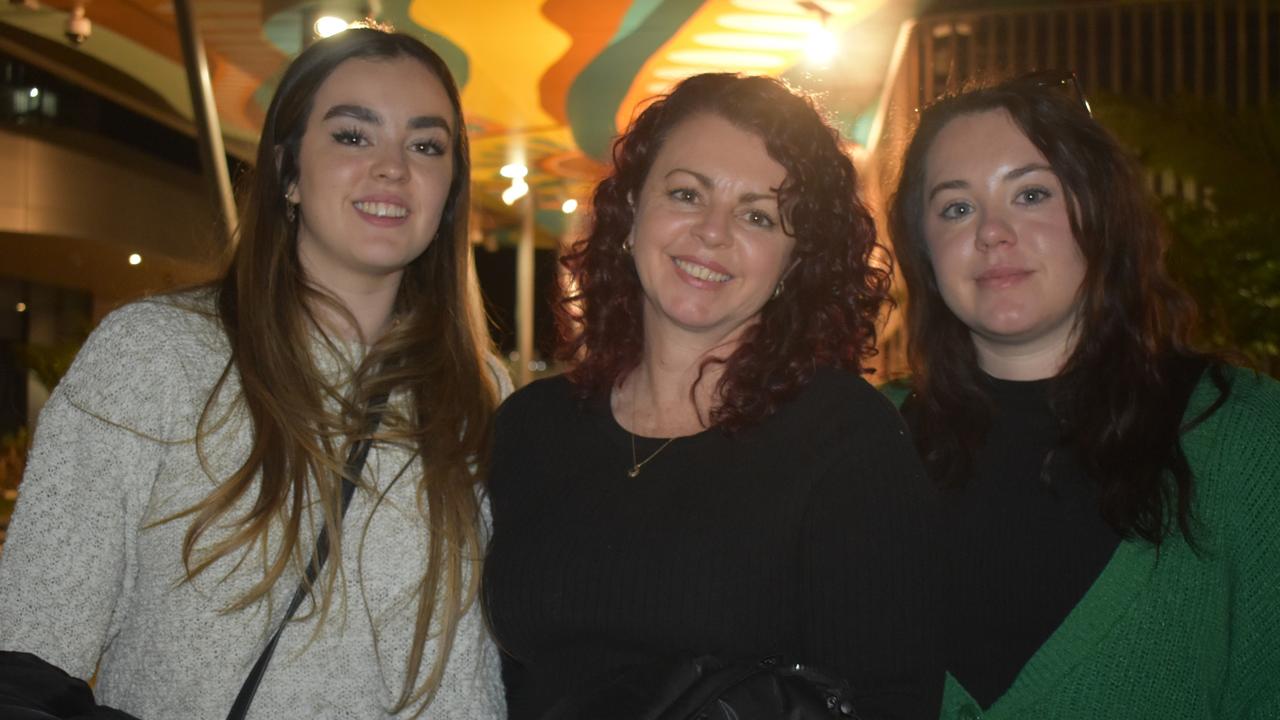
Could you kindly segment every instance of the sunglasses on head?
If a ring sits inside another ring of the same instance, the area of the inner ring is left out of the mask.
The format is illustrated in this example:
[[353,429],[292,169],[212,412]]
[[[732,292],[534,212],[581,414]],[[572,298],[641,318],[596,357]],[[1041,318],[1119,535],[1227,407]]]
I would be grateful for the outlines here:
[[1014,78],[1012,82],[1029,84],[1034,86],[1063,92],[1073,99],[1092,118],[1092,109],[1075,72],[1070,70],[1052,69],[1034,71]]

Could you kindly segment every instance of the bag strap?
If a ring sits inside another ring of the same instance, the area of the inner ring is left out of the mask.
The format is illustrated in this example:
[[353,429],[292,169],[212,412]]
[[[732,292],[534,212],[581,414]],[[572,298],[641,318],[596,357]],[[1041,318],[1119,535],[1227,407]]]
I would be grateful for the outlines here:
[[[281,621],[244,681],[227,716],[228,720],[244,720],[283,631],[300,606],[325,563],[329,552],[328,535],[328,525],[322,527],[317,538],[315,551],[305,570],[305,580],[300,582]],[[359,478],[363,471],[372,442],[371,436],[381,422],[381,409],[374,411],[369,417],[366,436],[357,441],[350,449],[343,474],[339,519],[344,517],[355,490],[354,478]],[[369,406],[377,408],[385,404],[388,397],[386,392],[370,399]]]

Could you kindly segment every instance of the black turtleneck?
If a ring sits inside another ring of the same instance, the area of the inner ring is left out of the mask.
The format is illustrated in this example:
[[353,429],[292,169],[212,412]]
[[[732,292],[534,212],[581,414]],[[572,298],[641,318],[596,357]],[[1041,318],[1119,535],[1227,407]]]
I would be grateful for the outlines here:
[[948,668],[982,706],[987,708],[1007,690],[1024,665],[1058,627],[1097,578],[1121,539],[1102,519],[1098,511],[1095,490],[1073,451],[1058,447],[1057,425],[1049,407],[1049,380],[1021,382],[987,379],[986,386],[994,405],[990,429],[975,458],[974,473],[964,488],[947,493],[939,535],[950,539],[943,548],[939,575],[943,604],[943,650]]

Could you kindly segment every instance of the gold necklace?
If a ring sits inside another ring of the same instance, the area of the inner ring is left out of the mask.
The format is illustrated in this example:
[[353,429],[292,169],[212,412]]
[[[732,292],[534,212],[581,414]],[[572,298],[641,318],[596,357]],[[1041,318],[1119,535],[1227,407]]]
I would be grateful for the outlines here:
[[631,449],[633,465],[627,472],[628,477],[635,478],[639,475],[642,467],[653,459],[677,438],[674,437],[670,438],[657,449],[642,461],[637,462],[635,439],[634,433],[629,433],[631,436]]
[[[677,438],[671,437],[656,450],[650,454],[642,461],[637,460],[635,436],[634,432],[628,431],[631,441],[632,467],[626,472],[629,478],[637,478],[643,466],[652,460]],[[632,428],[636,428],[636,390],[633,384],[632,414]]]

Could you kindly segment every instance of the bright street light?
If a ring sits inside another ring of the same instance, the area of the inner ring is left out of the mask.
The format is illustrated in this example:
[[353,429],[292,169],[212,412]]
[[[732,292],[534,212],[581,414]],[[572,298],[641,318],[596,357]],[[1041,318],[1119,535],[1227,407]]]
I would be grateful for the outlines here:
[[323,39],[337,34],[348,29],[349,25],[347,21],[341,18],[334,16],[323,16],[315,21],[313,27],[316,34]]

